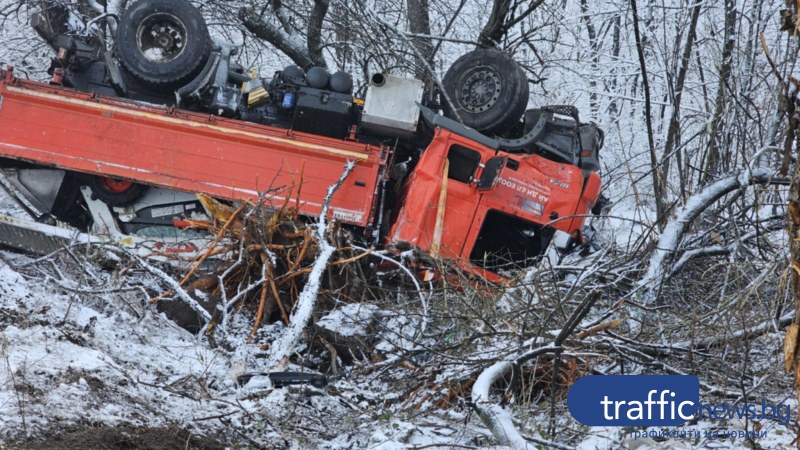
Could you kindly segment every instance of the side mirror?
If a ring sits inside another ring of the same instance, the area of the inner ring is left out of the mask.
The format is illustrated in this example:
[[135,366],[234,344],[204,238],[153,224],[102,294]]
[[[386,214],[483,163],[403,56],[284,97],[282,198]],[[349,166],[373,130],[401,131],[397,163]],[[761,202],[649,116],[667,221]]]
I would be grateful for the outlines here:
[[507,163],[508,157],[504,156],[490,158],[484,167],[477,185],[477,191],[487,191],[492,189],[499,183],[499,176]]

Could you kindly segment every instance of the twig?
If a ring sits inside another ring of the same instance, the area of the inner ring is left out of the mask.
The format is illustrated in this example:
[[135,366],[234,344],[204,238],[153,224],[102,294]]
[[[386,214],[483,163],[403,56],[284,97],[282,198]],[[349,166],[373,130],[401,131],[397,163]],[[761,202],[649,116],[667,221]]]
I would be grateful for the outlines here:
[[304,287],[298,298],[298,303],[290,319],[289,325],[274,342],[270,349],[270,354],[267,360],[266,367],[273,370],[279,366],[286,357],[291,354],[295,345],[311,317],[321,284],[321,280],[329,260],[337,249],[326,240],[327,216],[333,195],[344,182],[356,166],[356,162],[348,161],[340,178],[328,188],[317,223],[316,232],[320,252],[312,266],[312,270]]
[[176,295],[202,317],[207,322],[211,321],[211,316],[208,311],[204,308],[196,301],[181,287],[177,281],[161,270],[144,261],[140,256],[124,248],[118,247],[111,247],[123,252],[136,261],[139,266],[143,268],[148,272],[160,279],[164,283],[171,287],[172,291]]
[[[268,291],[268,287],[264,284],[261,289],[261,293],[259,301],[259,305],[256,313],[254,323],[251,330],[250,335],[248,339],[248,343],[252,342],[254,338],[256,333],[260,327],[266,303],[266,299]],[[264,279],[268,278],[267,277],[267,263],[264,263],[263,267]]]
[[186,273],[179,283],[182,287],[194,273],[198,270],[200,266],[212,253],[215,249],[217,244],[222,238],[226,232],[234,222],[237,216],[242,212],[246,205],[246,203],[244,203],[228,218],[204,253],[196,262],[189,272]]
[[289,319],[286,310],[280,297],[280,295],[275,282],[275,278],[271,266],[268,265],[267,280],[271,289],[282,317],[284,324],[289,325]]

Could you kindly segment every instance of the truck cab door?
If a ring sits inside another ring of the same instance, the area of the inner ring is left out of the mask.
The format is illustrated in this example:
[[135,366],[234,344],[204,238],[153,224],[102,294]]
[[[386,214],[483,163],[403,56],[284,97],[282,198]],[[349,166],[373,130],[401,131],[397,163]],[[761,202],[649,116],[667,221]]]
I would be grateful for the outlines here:
[[409,244],[429,253],[433,247],[442,258],[459,259],[464,250],[482,194],[476,188],[484,161],[495,154],[493,150],[445,130],[438,129],[434,139],[424,152],[401,192],[401,207],[388,236],[390,243],[401,246]]
[[481,151],[468,144],[463,144],[459,142],[450,142],[447,154],[447,169],[446,198],[443,203],[444,209],[444,219],[441,225],[442,231],[441,246],[443,250],[441,255],[453,258],[459,257],[463,252],[481,197],[480,192],[476,189],[486,155]]

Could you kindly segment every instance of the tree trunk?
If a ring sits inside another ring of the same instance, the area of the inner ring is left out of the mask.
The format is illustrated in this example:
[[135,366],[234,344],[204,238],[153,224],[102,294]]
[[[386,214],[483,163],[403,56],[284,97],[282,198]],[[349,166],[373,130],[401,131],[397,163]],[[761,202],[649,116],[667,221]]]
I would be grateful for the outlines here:
[[703,184],[709,182],[718,174],[721,157],[720,146],[723,125],[722,121],[723,111],[726,101],[726,87],[731,76],[733,53],[735,45],[736,19],[736,0],[725,0],[725,11],[724,40],[719,73],[719,80],[714,112],[710,129],[710,137],[706,157],[705,171],[702,180]]
[[649,150],[652,167],[651,171],[656,210],[656,223],[662,228],[664,221],[665,209],[664,186],[658,168],[658,158],[656,152],[652,122],[652,105],[650,95],[650,89],[644,51],[644,43],[640,32],[638,12],[636,0],[630,0],[633,16],[634,32],[642,79],[642,83],[645,99],[645,120],[647,132]]
[[[800,163],[795,168],[788,195],[787,216],[787,227],[790,258],[788,271],[789,275],[789,288],[793,299],[794,317],[784,342],[784,361],[786,371],[791,373],[794,380],[796,398],[800,401],[800,372],[797,362],[797,329],[796,324],[800,324]],[[791,150],[791,146],[795,146],[795,158],[800,162],[800,141],[797,134],[800,123],[795,106],[798,100],[796,88],[791,87],[784,83],[784,101],[788,103],[787,108],[789,115],[789,125],[785,142],[785,159],[781,168],[782,173],[788,169],[787,156]],[[783,24],[781,29],[794,37],[800,5],[796,4],[792,6],[787,4],[790,8],[782,13]],[[792,341],[794,345],[786,345]]]
[[347,8],[339,2],[334,2],[332,10],[335,38],[338,43],[335,47],[336,57],[340,70],[352,71],[352,66],[355,62],[355,50],[352,44],[356,33],[349,23],[349,13]]
[[[598,73],[599,53],[599,47],[597,33],[588,11],[588,0],[581,0],[580,3],[582,20],[584,21],[589,39],[590,46],[592,54],[591,58],[592,68],[594,73]],[[598,110],[597,95],[597,83],[596,78],[592,77],[589,81],[591,92],[589,93],[590,103],[591,117],[597,117]]]
[[[615,61],[619,59],[621,48],[621,15],[616,15],[613,19],[612,51],[612,55]],[[615,95],[611,100],[608,107],[608,112],[613,118],[617,118],[618,112],[617,98]],[[618,76],[617,71],[617,67],[611,67],[611,91],[615,92],[617,88],[617,80]]]
[[[681,58],[680,65],[675,86],[673,90],[674,94],[673,101],[673,108],[670,120],[664,151],[661,179],[667,180],[669,176],[670,164],[670,158],[675,148],[679,146],[680,136],[680,111],[682,96],[689,65],[691,59],[701,5],[701,3],[697,3],[692,9],[690,23],[685,47]],[[686,197],[685,187],[686,181],[681,179],[680,183],[682,198]],[[680,171],[682,162],[680,151],[676,154],[676,158]]]
[[[798,165],[794,172],[790,186],[787,213],[787,226],[790,254],[789,268],[788,270],[790,278],[789,282],[795,313],[793,324],[800,324],[800,165]],[[797,348],[787,349],[784,344],[784,358],[791,363],[787,368],[792,369],[796,396],[800,401],[800,371],[797,362]],[[795,128],[789,137],[794,140],[796,145],[795,155],[800,158],[800,142],[797,138]],[[793,116],[790,120],[792,126],[797,127],[799,122],[797,117]],[[789,98],[789,102],[796,99]]]
[[314,5],[309,18],[307,38],[307,47],[312,60],[318,65],[326,68],[325,59],[322,50],[323,49],[322,36],[322,25],[328,10],[329,4],[329,0],[314,0]]
[[480,34],[479,41],[482,45],[489,47],[497,47],[505,34],[504,26],[511,4],[511,0],[494,0],[489,18],[486,24]]
[[252,9],[246,8],[239,9],[239,19],[242,24],[246,28],[258,38],[266,41],[273,45],[291,59],[296,64],[306,70],[316,66],[329,68],[322,54],[321,33],[322,22],[328,10],[328,0],[316,0],[307,24],[308,30],[308,38],[305,42],[292,26],[292,21],[286,8],[277,0],[272,0],[271,7],[282,26],[279,27],[262,18],[260,13]]
[[529,3],[527,8],[518,14],[514,14],[514,11],[521,3],[512,2],[512,0],[494,0],[492,4],[492,10],[486,24],[480,33],[478,40],[481,46],[490,47],[498,47],[509,30],[528,16],[535,10],[544,3],[544,0],[534,0]]
[[[408,19],[410,32],[417,35],[422,35],[431,36],[431,30],[429,12],[429,0],[407,0]],[[426,67],[433,67],[433,45],[430,38],[418,37],[414,37],[411,41],[416,51],[414,56],[415,64],[415,77],[428,83],[431,79],[431,75]]]

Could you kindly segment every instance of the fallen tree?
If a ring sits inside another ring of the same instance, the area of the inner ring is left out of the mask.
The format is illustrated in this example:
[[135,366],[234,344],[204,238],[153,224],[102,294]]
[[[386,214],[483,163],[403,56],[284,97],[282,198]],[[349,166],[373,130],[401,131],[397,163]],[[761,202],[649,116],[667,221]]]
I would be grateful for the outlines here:
[[327,229],[327,216],[332,196],[347,178],[355,166],[355,162],[348,162],[341,176],[337,182],[329,187],[322,207],[322,211],[318,218],[315,229],[317,244],[320,250],[312,266],[305,285],[298,298],[296,307],[287,327],[276,341],[272,343],[270,354],[267,360],[266,367],[270,370],[276,370],[282,365],[282,361],[290,355],[308,323],[316,303],[321,286],[321,280],[330,260],[337,248],[326,239]]
[[[770,183],[776,179],[776,175],[773,171],[762,168],[749,169],[724,177],[709,184],[688,199],[685,204],[668,223],[657,241],[656,246],[647,263],[645,275],[636,283],[642,292],[643,303],[648,304],[654,302],[657,297],[665,281],[675,272],[673,261],[678,252],[682,240],[691,225],[701,214],[726,195],[736,191],[744,192],[750,185]],[[679,259],[676,264],[684,264]]]

